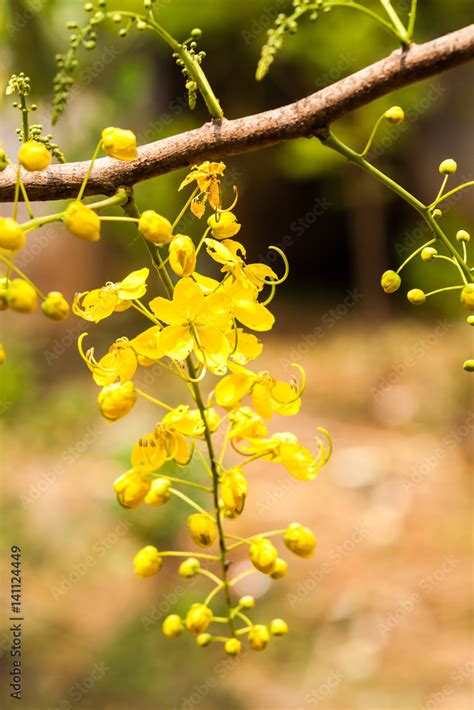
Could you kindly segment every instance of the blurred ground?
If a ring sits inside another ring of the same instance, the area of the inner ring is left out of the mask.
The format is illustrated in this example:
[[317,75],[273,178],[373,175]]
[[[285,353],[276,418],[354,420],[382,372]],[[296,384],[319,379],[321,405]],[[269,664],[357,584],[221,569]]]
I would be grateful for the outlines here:
[[[23,707],[32,710],[78,708],[101,710],[186,708],[251,710],[321,708],[328,710],[467,710],[472,707],[471,669],[472,569],[470,565],[471,489],[467,459],[472,452],[472,416],[469,412],[468,376],[460,367],[460,354],[467,346],[465,327],[442,320],[425,323],[394,321],[369,327],[347,310],[333,327],[322,327],[324,315],[300,308],[296,325],[293,309],[280,313],[280,337],[268,337],[261,364],[282,376],[289,373],[289,359],[299,359],[309,374],[303,412],[296,418],[279,420],[275,429],[294,429],[309,446],[316,425],[328,426],[334,437],[335,457],[314,482],[297,482],[275,465],[255,466],[251,475],[251,493],[244,516],[230,525],[238,532],[251,533],[296,520],[315,529],[320,545],[312,561],[291,558],[289,576],[267,588],[267,578],[255,574],[237,588],[259,598],[254,615],[263,621],[282,615],[292,630],[287,638],[274,640],[265,653],[248,652],[235,662],[224,657],[219,649],[197,649],[190,638],[167,642],[160,632],[162,618],[176,608],[182,610],[203,593],[207,583],[182,580],[170,561],[154,580],[137,580],[131,571],[131,558],[138,547],[151,540],[170,548],[189,544],[180,529],[186,510],[174,501],[166,509],[123,511],[114,503],[110,483],[125,467],[129,445],[152,425],[153,412],[141,404],[128,419],[110,427],[98,419],[94,405],[95,390],[84,373],[74,374],[31,399],[23,392],[7,411],[9,425],[3,435],[7,475],[3,488],[7,544],[21,544],[24,564],[25,672]],[[169,396],[166,381],[148,389]]]

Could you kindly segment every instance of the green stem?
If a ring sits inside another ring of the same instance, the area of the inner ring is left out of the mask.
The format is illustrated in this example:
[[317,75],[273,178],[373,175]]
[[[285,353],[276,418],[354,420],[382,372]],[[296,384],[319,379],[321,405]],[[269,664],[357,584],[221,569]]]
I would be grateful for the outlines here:
[[160,551],[159,555],[163,557],[167,556],[186,557],[195,557],[203,559],[213,560],[218,561],[219,559],[218,555],[213,555],[205,553],[201,553],[192,551]]
[[77,197],[77,201],[81,201],[87,185],[88,180],[92,171],[93,166],[96,159],[100,150],[102,143],[102,139],[100,139],[95,149],[93,154],[85,176],[81,185],[80,190]]
[[[403,41],[399,34],[391,23],[388,22],[376,12],[356,2],[346,2],[343,0],[335,0],[324,3],[326,7],[343,7],[353,9],[366,15],[378,23],[393,36],[399,41]],[[314,9],[319,9],[318,5],[313,5]]]
[[5,255],[0,254],[0,259],[7,265],[9,269],[9,274],[13,270],[22,278],[31,285],[38,294],[43,301],[46,297],[24,272],[19,269],[14,263],[4,256]]
[[417,7],[417,0],[412,0],[411,5],[409,16],[409,20],[407,29],[407,33],[410,40],[412,40],[414,32],[416,19]]
[[21,110],[22,115],[23,135],[23,142],[27,142],[29,139],[29,113],[25,97],[23,94],[20,94]]
[[212,488],[204,486],[195,482],[167,475],[160,472],[159,475],[160,478],[165,478],[173,482],[178,483],[203,490],[210,493],[212,492]]
[[173,408],[139,389],[135,387],[135,392],[144,398],[165,409],[171,412]]
[[441,241],[447,250],[458,262],[469,282],[473,282],[474,279],[469,268],[458,251],[451,243],[430,212],[428,207],[397,183],[358,154],[329,131],[325,134],[320,136],[320,141],[326,146],[334,150],[346,158],[349,162],[354,164],[374,177],[413,207],[423,218],[427,223],[437,239]]
[[434,243],[435,243],[436,239],[432,239],[424,244],[418,248],[411,254],[406,258],[404,262],[400,265],[396,272],[398,275],[406,265],[418,254],[425,248],[429,246]]
[[474,185],[474,181],[469,181],[454,188],[443,195],[438,197],[435,201],[428,206],[429,210],[437,206],[437,204],[450,197],[459,191],[467,187]]
[[187,496],[178,490],[171,487],[169,490],[170,492],[181,499],[185,502],[191,507],[201,513],[209,517],[207,511],[200,506]]
[[191,194],[176,218],[173,223],[172,226],[172,230],[174,233],[174,230],[184,215],[189,206],[194,198],[197,194],[199,190],[198,186]]
[[407,30],[401,21],[397,13],[393,7],[390,0],[380,0],[381,4],[386,12],[392,23],[399,38],[403,44],[408,45],[410,40]]

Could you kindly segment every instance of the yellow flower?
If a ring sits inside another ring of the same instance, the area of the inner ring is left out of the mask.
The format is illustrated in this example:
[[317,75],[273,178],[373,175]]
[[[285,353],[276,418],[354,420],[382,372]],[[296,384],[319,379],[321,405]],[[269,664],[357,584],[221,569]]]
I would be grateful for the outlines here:
[[1,343],[0,346],[0,365],[3,365],[6,359],[6,355],[4,347]]
[[225,371],[227,359],[230,353],[229,343],[224,333],[232,326],[232,318],[230,314],[228,298],[223,294],[204,296],[199,286],[191,278],[183,278],[176,285],[172,301],[161,297],[154,298],[149,305],[154,314],[162,321],[168,324],[162,331],[160,337],[160,346],[166,355],[173,359],[184,361],[193,350],[200,361],[214,373]]
[[236,216],[232,213],[227,211],[221,213],[217,213],[217,215],[211,215],[208,220],[208,226],[211,227],[212,236],[216,239],[226,239],[234,236],[241,230],[241,225],[237,220]]
[[138,155],[136,137],[132,131],[113,127],[107,127],[102,132],[102,148],[107,156],[120,160],[127,161],[136,159]]
[[41,171],[47,168],[51,162],[51,155],[45,145],[37,141],[27,141],[20,147],[18,155],[18,159],[23,168],[24,168],[28,171]]
[[223,502],[227,510],[233,515],[240,515],[243,511],[248,491],[248,483],[240,468],[234,468],[223,474],[221,481],[221,494]]
[[250,630],[248,634],[248,639],[250,647],[254,650],[264,650],[266,647],[270,639],[270,635],[268,629],[265,625],[254,625]]
[[214,543],[217,535],[216,528],[214,521],[206,514],[197,513],[189,516],[187,520],[188,529],[192,538],[196,545],[203,547],[209,547]]
[[192,557],[183,561],[180,565],[178,571],[179,575],[185,578],[191,578],[197,575],[200,569],[200,563],[198,559]]
[[231,413],[230,418],[231,426],[229,438],[238,441],[242,439],[253,439],[268,437],[268,430],[266,425],[260,416],[253,411],[250,407],[243,406]]
[[316,545],[316,538],[310,529],[298,523],[291,523],[288,527],[283,536],[283,540],[288,549],[295,554],[304,558],[309,558],[313,556]]
[[172,226],[168,219],[159,214],[153,210],[146,210],[141,215],[138,224],[138,229],[148,241],[159,245],[169,244],[172,238]]
[[275,320],[273,314],[269,311],[267,307],[257,301],[258,291],[256,287],[251,284],[244,285],[235,280],[233,283],[225,283],[223,288],[224,292],[230,299],[232,312],[236,319],[245,326],[252,330],[260,332],[272,330]]
[[141,298],[146,292],[146,283],[149,273],[149,268],[143,268],[127,275],[122,281],[108,284],[102,288],[76,294],[72,307],[73,312],[87,321],[98,322],[108,317],[116,310],[123,310],[130,305],[129,301]]
[[288,634],[288,626],[284,619],[276,618],[271,621],[270,626],[270,633],[274,636],[282,636]]
[[229,655],[238,655],[241,650],[241,642],[236,638],[230,638],[224,643],[224,648],[225,652]]
[[469,310],[474,310],[474,284],[468,284],[462,289],[460,299],[462,304]]
[[24,232],[16,220],[6,217],[0,217],[0,248],[12,251],[17,251],[23,248],[26,242],[26,237]]
[[41,307],[44,314],[49,318],[56,321],[61,321],[67,318],[69,314],[69,305],[62,294],[56,290],[48,293],[46,298]]
[[133,382],[129,382],[122,383],[115,383],[103,387],[98,397],[98,403],[102,414],[108,421],[113,422],[127,415],[136,402],[137,396]]
[[183,631],[184,627],[181,617],[175,614],[171,614],[166,617],[163,622],[162,626],[162,630],[164,634],[167,638],[172,639],[179,637]]
[[86,357],[91,369],[95,383],[100,386],[104,386],[112,384],[118,379],[123,383],[132,379],[137,369],[137,357],[129,342],[126,338],[120,338],[109,347],[108,353],[101,358],[98,362],[94,359],[93,349],[89,350]]
[[142,437],[133,448],[131,456],[131,463],[135,468],[150,472],[160,469],[166,461],[175,460],[179,465],[184,466],[188,464],[191,456],[190,448],[186,437],[173,426],[163,423],[164,419],[155,429],[152,433]]
[[121,505],[126,508],[134,508],[144,501],[147,494],[150,489],[150,482],[144,479],[141,473],[133,469],[118,478],[114,481],[113,488]]
[[231,349],[230,359],[237,364],[246,365],[250,359],[251,360],[258,358],[263,349],[263,343],[253,334],[244,332],[242,328],[236,327],[227,336]]
[[[246,297],[256,301],[259,291],[263,290],[264,284],[279,280],[274,271],[267,265],[259,263],[250,264],[246,265],[244,259],[246,252],[244,247],[240,242],[230,239],[225,239],[219,242],[215,239],[210,238],[206,238],[204,242],[207,248],[207,252],[213,260],[222,265],[221,273],[230,274],[235,282],[245,289],[252,289]],[[227,291],[232,281],[224,287]]]
[[161,349],[160,344],[160,340],[161,326],[155,325],[142,332],[130,341],[130,344],[139,356],[152,360],[157,360],[162,358],[164,354]]
[[31,313],[36,309],[38,300],[36,291],[31,284],[24,280],[19,278],[9,281],[7,289],[7,305],[13,310],[22,313]]
[[[223,175],[225,170],[225,164],[221,162],[214,162],[206,161],[198,166],[193,166],[191,171],[182,182],[179,187],[179,191],[195,180],[199,188],[200,194],[196,204],[201,207],[208,201],[213,210],[217,210],[221,208],[220,184],[220,179]],[[202,216],[203,211],[198,210],[195,216]]]
[[205,632],[212,620],[213,615],[211,610],[203,604],[195,603],[190,608],[186,616],[186,627],[191,633],[196,635]]
[[328,437],[329,443],[329,451],[319,439],[319,453],[315,456],[299,443],[297,437],[289,432],[279,432],[266,439],[250,439],[249,443],[245,445],[245,451],[275,462],[279,462],[296,478],[303,480],[310,480],[316,477],[321,467],[325,465],[331,456],[332,445],[328,433],[324,432]]
[[275,564],[278,554],[277,550],[271,541],[265,538],[255,538],[249,548],[249,556],[254,567],[263,573],[267,574],[271,573]]
[[457,163],[452,159],[445,159],[440,163],[439,168],[439,173],[447,175],[454,174],[457,169]]
[[161,568],[163,562],[158,550],[155,546],[149,545],[141,549],[135,556],[133,561],[135,572],[139,577],[145,578],[156,574]]
[[63,220],[67,228],[72,234],[85,241],[94,242],[100,239],[100,235],[101,225],[99,216],[90,208],[79,201],[74,201],[69,204],[63,216]]
[[286,561],[278,557],[275,562],[274,566],[270,574],[271,578],[276,580],[286,576],[288,567]]
[[[204,436],[205,426],[199,409],[192,409],[187,405],[181,405],[168,412],[163,418],[162,423],[172,427],[186,436],[202,438]],[[217,429],[220,421],[220,417],[214,408],[210,407],[205,410],[205,417],[207,425],[211,433]]]
[[191,238],[185,235],[177,234],[170,243],[169,252],[169,262],[171,267],[176,274],[181,277],[185,277],[189,276],[194,272],[196,265],[196,252],[194,244]]
[[168,479],[162,478],[156,478],[151,483],[149,490],[146,495],[144,500],[147,505],[156,506],[160,506],[169,500],[171,494],[169,490],[171,483]]
[[240,405],[241,400],[246,394],[251,394],[252,404],[256,412],[270,421],[274,412],[281,415],[293,415],[299,412],[301,404],[300,392],[295,382],[289,384],[275,379],[268,372],[263,371],[256,374],[242,366],[236,365],[231,365],[232,373],[224,377],[216,386],[214,393],[217,404],[227,409],[231,409]]

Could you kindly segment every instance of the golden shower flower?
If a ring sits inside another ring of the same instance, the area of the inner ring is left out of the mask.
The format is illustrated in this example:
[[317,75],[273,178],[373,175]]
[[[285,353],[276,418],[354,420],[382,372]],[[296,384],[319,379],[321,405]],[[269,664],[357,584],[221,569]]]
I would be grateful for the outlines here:
[[221,482],[221,487],[220,491],[225,508],[233,515],[240,515],[243,511],[248,491],[248,482],[241,470],[237,467],[229,470],[222,475]]
[[137,396],[133,382],[129,382],[111,384],[103,387],[98,397],[98,403],[102,414],[109,422],[113,422],[126,416],[133,407],[136,401]]
[[277,549],[270,540],[262,537],[254,539],[249,548],[249,556],[252,563],[256,569],[265,574],[270,574],[272,571],[278,555]]
[[288,527],[283,536],[283,540],[287,548],[295,554],[304,558],[309,558],[313,556],[316,545],[316,538],[310,529],[298,523],[291,523]]
[[196,180],[200,193],[200,199],[197,204],[201,206],[207,201],[213,210],[217,210],[221,208],[220,184],[220,179],[223,175],[226,167],[224,163],[206,161],[198,166],[193,166],[192,170],[180,184],[179,191]]
[[264,650],[266,647],[270,639],[270,635],[267,626],[258,624],[253,626],[250,630],[247,637],[249,642],[250,647],[254,650]]
[[103,288],[76,294],[72,308],[73,312],[87,321],[98,322],[108,317],[116,310],[123,310],[129,306],[131,301],[141,298],[146,292],[146,283],[149,273],[149,268],[143,268],[129,274],[120,282],[106,284]]
[[187,405],[181,405],[169,411],[163,418],[162,423],[172,427],[186,436],[202,438],[205,432],[205,423],[212,434],[218,427],[220,420],[219,413],[212,407],[208,407],[205,411],[205,422],[204,422],[199,409],[192,409]]
[[66,319],[69,314],[69,305],[62,294],[56,290],[48,293],[46,298],[41,306],[42,310],[46,317],[56,321],[61,321]]
[[50,153],[44,144],[31,140],[24,143],[19,150],[18,155],[18,159],[23,168],[30,172],[37,171],[41,171],[45,169],[50,165],[52,158]]
[[196,545],[203,547],[209,547],[215,542],[217,534],[216,525],[212,518],[206,514],[197,513],[189,516],[187,520],[188,529],[192,538]]
[[181,277],[188,277],[194,272],[196,265],[196,250],[192,239],[186,235],[178,234],[171,241],[169,249],[169,263],[175,274]]
[[241,230],[241,226],[236,217],[232,212],[226,211],[209,216],[208,225],[211,229],[212,236],[216,239],[227,239],[236,235]]
[[100,386],[105,386],[113,383],[118,379],[123,383],[132,379],[136,371],[138,363],[136,355],[128,340],[124,338],[120,338],[110,346],[108,353],[101,358],[98,362],[94,359],[92,349],[87,356],[95,383]]
[[[255,439],[249,439],[244,448],[247,453],[255,454],[265,459],[280,463],[296,478],[303,480],[310,480],[316,477],[321,467],[325,465],[331,456],[332,444],[329,438],[329,452],[322,442],[318,440],[320,448],[316,457],[300,444],[296,436],[289,432],[277,432],[269,438]],[[329,435],[323,430],[325,434]]]
[[205,604],[195,603],[190,608],[186,616],[186,627],[194,635],[200,634],[206,631],[213,618],[212,612]]
[[197,284],[191,278],[183,278],[176,283],[172,301],[159,296],[150,302],[150,308],[157,317],[168,325],[162,331],[160,337],[160,346],[166,355],[175,360],[185,360],[193,350],[199,360],[214,373],[225,370],[230,348],[225,332],[231,328],[233,320],[229,310],[229,299],[222,292],[205,296]]
[[148,241],[160,245],[170,244],[172,238],[172,226],[168,219],[153,210],[146,210],[140,216],[138,224],[138,229]]
[[474,310],[474,284],[471,283],[467,285],[462,289],[460,299],[462,304],[469,310]]
[[85,241],[94,242],[100,240],[100,235],[101,225],[99,216],[90,208],[79,201],[74,201],[69,204],[64,213],[63,220],[67,228],[72,234]]
[[102,148],[109,157],[124,161],[128,161],[136,159],[138,155],[136,138],[133,132],[129,130],[112,127],[107,127],[102,132]]
[[184,435],[171,425],[165,424],[162,422],[155,429],[152,433],[141,437],[132,449],[131,460],[132,466],[137,469],[150,472],[160,469],[166,461],[174,460],[179,465],[184,466],[189,463],[192,453],[188,441]]
[[144,500],[147,505],[154,506],[158,506],[162,505],[168,501],[171,494],[169,490],[172,483],[168,479],[162,478],[157,478],[152,480]]
[[251,439],[264,438],[268,436],[268,429],[262,418],[257,414],[248,406],[243,406],[231,412],[230,416],[231,428],[229,434],[229,438],[237,442],[242,439]]
[[198,559],[192,557],[183,561],[180,565],[178,571],[179,575],[185,578],[191,578],[197,575],[200,569],[200,563]]
[[141,549],[134,557],[133,563],[136,575],[143,578],[155,575],[161,568],[163,563],[162,557],[161,559],[158,549],[152,545],[148,545]]
[[399,288],[401,284],[401,278],[395,271],[391,270],[386,270],[383,274],[381,278],[381,285],[385,293],[392,293],[396,292]]
[[263,349],[263,344],[255,335],[246,332],[241,328],[234,328],[227,336],[231,348],[230,359],[237,364],[244,365],[248,363],[248,361],[258,358]]
[[133,469],[118,477],[114,482],[113,488],[121,505],[126,508],[134,508],[144,501],[151,486],[150,481],[146,480],[140,472]]
[[22,313],[31,313],[36,309],[38,301],[37,293],[34,287],[25,280],[20,278],[16,278],[8,282],[7,293],[6,298],[8,307],[17,312]]
[[183,631],[184,627],[181,617],[176,614],[171,614],[166,617],[163,622],[162,626],[162,630],[164,634],[167,638],[172,639],[179,637]]
[[26,237],[23,230],[16,220],[8,217],[0,217],[0,248],[12,251],[17,251],[23,248],[26,242]]

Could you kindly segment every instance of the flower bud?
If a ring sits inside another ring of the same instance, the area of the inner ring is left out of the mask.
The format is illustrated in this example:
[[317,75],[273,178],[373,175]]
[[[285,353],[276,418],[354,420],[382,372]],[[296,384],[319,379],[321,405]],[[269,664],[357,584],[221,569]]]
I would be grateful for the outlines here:
[[442,215],[443,214],[441,209],[437,208],[433,210],[432,215],[434,219],[440,218]]
[[255,604],[255,600],[253,596],[249,595],[245,595],[239,599],[239,605],[243,608],[248,609],[253,608]]
[[470,283],[462,289],[460,299],[462,304],[469,310],[474,310],[474,284]]
[[238,655],[241,650],[241,642],[236,638],[229,638],[225,643],[224,648],[225,652],[229,655]]
[[439,173],[446,175],[454,174],[457,170],[457,166],[456,162],[452,159],[445,159],[440,163],[439,168]]
[[178,276],[183,277],[189,276],[194,272],[196,264],[196,252],[194,244],[191,238],[185,235],[177,234],[170,243],[169,252],[169,259],[170,265],[173,270]]
[[248,634],[248,639],[250,647],[255,650],[264,650],[266,647],[270,639],[270,635],[268,629],[265,625],[254,625],[250,630]]
[[200,634],[206,631],[213,618],[212,612],[205,604],[195,603],[190,608],[186,616],[186,628],[193,634]]
[[30,283],[22,279],[18,278],[10,281],[8,285],[7,296],[7,302],[9,307],[13,310],[22,313],[31,313],[36,309],[38,300],[36,291]]
[[246,479],[242,472],[237,468],[229,470],[222,478],[221,485],[221,494],[223,502],[228,512],[233,516],[242,514],[244,507],[246,498],[248,494],[248,484]]
[[9,281],[4,277],[0,279],[0,311],[6,310],[8,307],[8,287]]
[[199,647],[205,647],[209,646],[212,641],[212,637],[210,633],[202,633],[197,636],[196,642]]
[[474,316],[471,315],[467,317],[467,324],[471,326],[474,326]]
[[415,305],[420,305],[424,303],[426,299],[425,293],[420,289],[411,289],[407,294],[407,298],[409,302]]
[[101,225],[99,216],[90,208],[79,201],[74,201],[69,204],[64,214],[63,220],[68,230],[77,237],[85,241],[94,242],[100,239],[100,233]]
[[208,226],[211,227],[212,235],[215,239],[226,239],[234,236],[241,230],[241,225],[234,214],[230,212],[223,212],[218,214],[211,215],[208,220]]
[[179,567],[178,571],[179,575],[185,578],[191,578],[196,576],[201,567],[198,559],[192,557],[183,561]]
[[270,626],[270,633],[274,636],[282,636],[288,634],[288,625],[283,619],[277,618],[271,621]]
[[466,242],[466,243],[470,241],[470,234],[465,230],[458,230],[456,234],[456,237],[457,241],[462,242]]
[[124,383],[116,383],[103,387],[98,397],[98,403],[102,414],[108,421],[113,422],[125,416],[133,407],[136,401],[137,396],[133,382],[128,381]]
[[435,259],[434,258],[438,253],[438,252],[435,248],[431,247],[425,247],[421,252],[421,259],[426,262],[431,262]]
[[150,485],[150,489],[145,498],[145,503],[152,506],[159,506],[167,502],[171,495],[169,490],[171,483],[168,479],[162,478],[155,478]]
[[184,627],[181,617],[176,614],[171,614],[166,617],[163,622],[162,626],[162,630],[164,634],[167,638],[172,639],[176,638],[182,634]]
[[160,245],[169,244],[172,239],[172,226],[168,219],[153,210],[146,210],[141,215],[138,224],[138,229],[148,241]]
[[49,318],[56,321],[61,321],[67,318],[69,314],[69,305],[61,293],[57,291],[53,291],[48,293],[46,298],[41,307],[44,314]]
[[28,171],[41,171],[47,168],[51,162],[51,155],[45,145],[36,141],[27,141],[20,147],[18,154],[18,159],[23,168],[24,168]]
[[0,248],[13,251],[17,251],[23,248],[26,242],[26,237],[24,232],[16,220],[7,217],[3,218],[0,217]]
[[0,365],[3,365],[6,359],[6,355],[4,347],[1,343],[0,346]]
[[254,567],[263,573],[268,574],[272,572],[278,554],[276,548],[271,541],[265,538],[256,538],[249,547],[249,556]]
[[135,556],[133,561],[135,572],[138,576],[143,578],[151,576],[157,573],[161,569],[163,561],[159,554],[158,549],[152,545],[148,545],[141,549]]
[[381,285],[385,293],[392,293],[396,292],[399,288],[401,283],[401,279],[399,275],[395,271],[391,270],[386,270],[383,274],[381,278]]
[[107,156],[123,161],[127,161],[136,159],[138,155],[136,137],[132,131],[113,127],[107,127],[102,132],[102,148]]
[[384,118],[390,123],[395,125],[399,125],[403,122],[405,117],[404,112],[402,108],[398,106],[393,106],[384,113]]
[[114,481],[113,488],[121,505],[126,508],[134,508],[140,504],[145,498],[150,488],[150,482],[143,479],[139,472],[132,470],[122,475]]
[[188,529],[193,540],[198,546],[205,547],[211,546],[214,542],[216,538],[216,529],[214,521],[206,514],[197,513],[189,516],[187,521]]
[[288,549],[297,555],[306,558],[312,557],[316,546],[316,538],[310,529],[298,523],[291,523],[288,527],[283,536],[283,540]]
[[270,574],[271,578],[277,580],[283,577],[287,574],[288,566],[285,560],[282,559],[278,557]]
[[4,150],[0,149],[0,172],[4,171],[8,165],[8,158],[6,153]]
[[472,359],[468,359],[470,360],[466,360],[463,364],[463,369],[468,372],[474,372],[474,360]]

